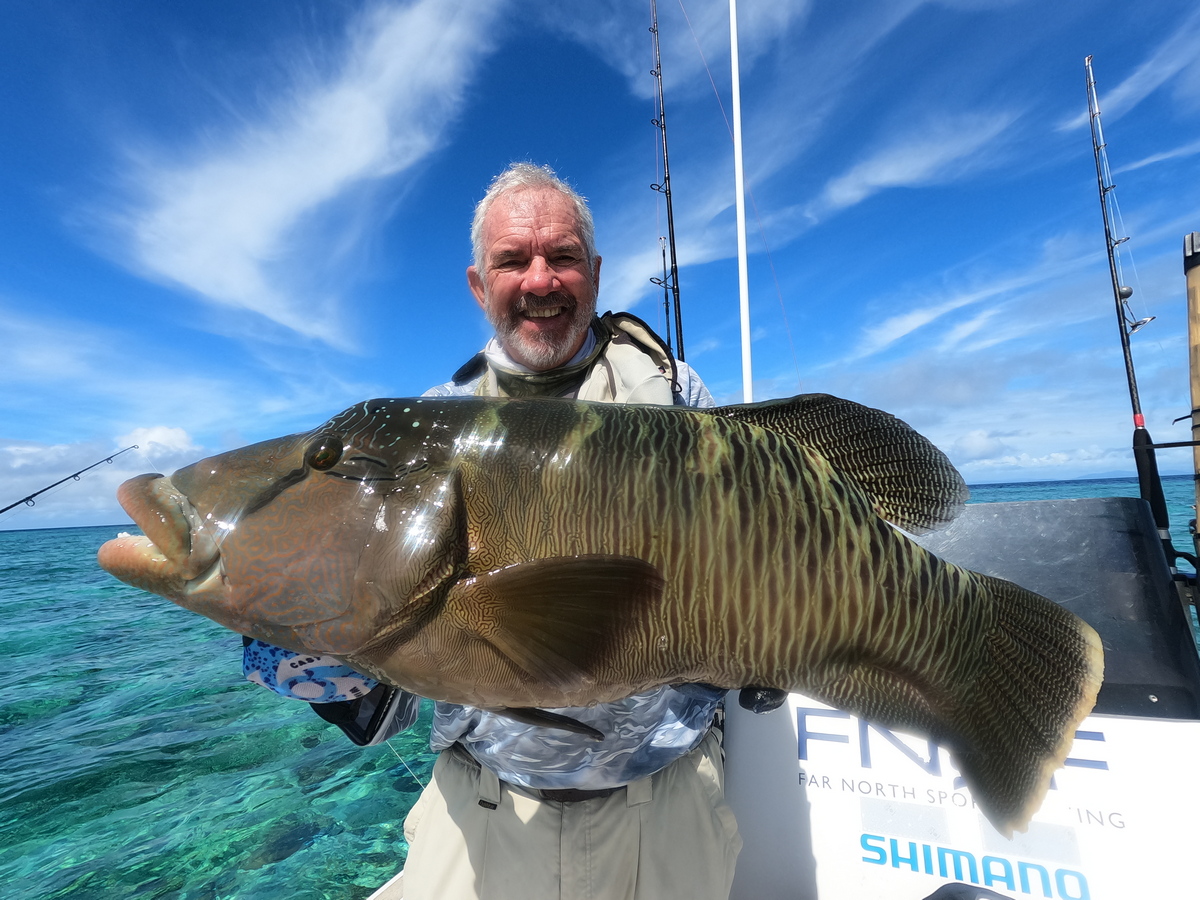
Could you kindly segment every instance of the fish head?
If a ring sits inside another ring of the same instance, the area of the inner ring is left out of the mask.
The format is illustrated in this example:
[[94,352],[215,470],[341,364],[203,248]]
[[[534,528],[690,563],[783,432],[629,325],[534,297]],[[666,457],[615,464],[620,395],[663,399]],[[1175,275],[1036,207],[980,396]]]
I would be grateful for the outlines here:
[[372,401],[350,409],[314,430],[260,443],[202,460],[166,476],[151,473],[128,480],[118,490],[118,499],[146,536],[121,536],[105,544],[98,553],[99,565],[124,582],[163,596],[234,631],[295,650],[348,655],[378,634],[385,623],[404,617],[406,600],[418,598],[437,582],[437,573],[452,568],[455,547],[454,506],[448,499],[450,481],[433,428],[394,427],[387,414],[398,401]]

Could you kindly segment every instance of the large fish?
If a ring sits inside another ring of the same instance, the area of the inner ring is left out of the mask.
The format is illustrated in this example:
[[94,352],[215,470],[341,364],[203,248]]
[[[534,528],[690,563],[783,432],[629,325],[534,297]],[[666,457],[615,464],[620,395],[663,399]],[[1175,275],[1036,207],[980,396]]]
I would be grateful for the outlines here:
[[335,655],[357,670],[426,697],[539,717],[535,708],[579,706],[617,699],[663,684],[706,682],[728,688],[758,686],[800,691],[887,726],[932,736],[950,750],[982,810],[1002,833],[1025,827],[1094,701],[1101,680],[1102,652],[1093,629],[1057,605],[1010,583],[954,567],[921,549],[888,521],[915,533],[948,521],[965,501],[965,486],[947,459],[912,429],[885,413],[822,394],[709,410],[591,404],[559,400],[417,399],[365,401],[316,429],[212,457],[165,477],[147,474],[122,485],[120,501],[147,535],[110,540],[99,552],[100,564],[120,579],[162,595],[237,632],[296,650]]

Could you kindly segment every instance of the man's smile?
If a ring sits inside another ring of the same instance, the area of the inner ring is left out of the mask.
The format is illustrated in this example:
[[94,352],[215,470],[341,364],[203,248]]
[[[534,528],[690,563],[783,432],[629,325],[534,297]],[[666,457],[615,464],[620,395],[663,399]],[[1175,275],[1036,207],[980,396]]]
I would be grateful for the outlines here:
[[547,318],[560,315],[565,309],[565,307],[558,306],[536,309],[530,309],[524,312],[527,318]]

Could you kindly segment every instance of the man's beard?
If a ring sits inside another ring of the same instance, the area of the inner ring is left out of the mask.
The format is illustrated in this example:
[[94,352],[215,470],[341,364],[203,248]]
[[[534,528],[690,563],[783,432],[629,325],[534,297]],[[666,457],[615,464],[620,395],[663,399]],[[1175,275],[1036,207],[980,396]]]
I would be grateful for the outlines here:
[[[531,294],[524,294],[504,317],[496,316],[489,304],[485,309],[487,319],[495,330],[498,340],[511,357],[531,368],[546,370],[565,364],[577,350],[580,342],[590,325],[595,310],[595,298],[589,298],[582,304],[562,292],[555,292],[543,297]],[[523,333],[520,326],[527,320],[523,314],[531,310],[559,307],[565,307],[558,317],[568,318],[569,328],[555,333]]]

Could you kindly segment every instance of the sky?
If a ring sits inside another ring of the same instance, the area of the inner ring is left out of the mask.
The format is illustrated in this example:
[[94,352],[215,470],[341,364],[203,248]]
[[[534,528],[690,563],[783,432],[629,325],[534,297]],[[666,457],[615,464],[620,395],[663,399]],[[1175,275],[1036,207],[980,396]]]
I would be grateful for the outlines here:
[[[0,55],[0,508],[132,443],[138,448],[0,517],[0,530],[128,522],[113,498],[122,479],[312,427],[360,399],[414,395],[448,379],[490,334],[466,285],[471,211],[493,176],[515,159],[550,164],[591,201],[603,265],[599,309],[628,309],[662,330],[661,193],[649,3],[638,0],[468,0],[59,3],[7,4]],[[1048,2],[1033,0],[740,0],[739,27],[755,400],[824,391],[893,412],[935,441],[973,484],[1132,474],[1130,405],[1110,284],[1087,116],[1083,58],[1092,53],[1123,233],[1122,270],[1134,316],[1156,318],[1131,338],[1147,428],[1158,442],[1188,440],[1188,350],[1181,239],[1200,228],[1200,13],[1193,0]],[[727,3],[723,0],[659,0],[659,18],[686,357],[722,404],[742,400]],[[1190,472],[1190,451],[1161,452],[1164,472]]]

